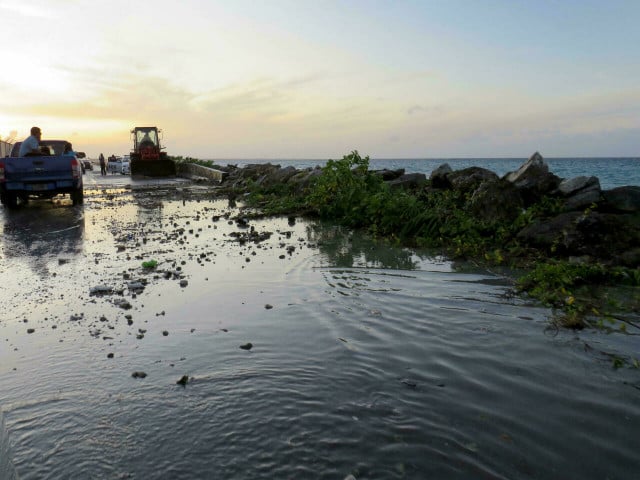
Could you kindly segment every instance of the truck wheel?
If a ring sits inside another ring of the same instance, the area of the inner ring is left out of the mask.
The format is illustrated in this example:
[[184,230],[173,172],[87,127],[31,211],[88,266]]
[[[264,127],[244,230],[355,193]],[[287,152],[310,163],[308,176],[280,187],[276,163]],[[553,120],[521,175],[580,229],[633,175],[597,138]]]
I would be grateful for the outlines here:
[[71,193],[71,197],[72,203],[75,207],[75,205],[83,204],[84,195],[83,194],[83,189],[78,189]]
[[18,199],[17,194],[10,192],[4,192],[1,199],[3,204],[8,208],[13,209],[17,208],[18,203]]

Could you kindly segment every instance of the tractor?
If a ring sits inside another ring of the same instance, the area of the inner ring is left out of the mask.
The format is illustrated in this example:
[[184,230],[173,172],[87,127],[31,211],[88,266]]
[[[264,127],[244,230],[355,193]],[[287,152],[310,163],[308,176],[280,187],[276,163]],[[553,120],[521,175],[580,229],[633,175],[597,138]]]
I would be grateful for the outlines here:
[[176,166],[174,161],[168,158],[167,153],[162,151],[159,135],[162,132],[156,127],[135,127],[131,132],[133,143],[133,150],[130,154],[130,167],[132,176],[138,175],[156,177],[172,176],[176,174]]

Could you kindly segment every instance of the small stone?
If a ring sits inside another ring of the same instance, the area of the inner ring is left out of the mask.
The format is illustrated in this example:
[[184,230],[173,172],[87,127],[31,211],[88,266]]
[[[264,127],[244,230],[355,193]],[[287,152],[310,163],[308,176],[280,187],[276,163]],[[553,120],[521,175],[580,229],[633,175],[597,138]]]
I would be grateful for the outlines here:
[[250,342],[240,346],[239,348],[246,350],[248,350],[252,349],[253,345]]
[[141,371],[136,371],[132,373],[132,377],[135,378],[144,378],[148,375],[145,372]]
[[270,304],[266,304],[265,306],[265,310],[266,309],[268,310],[273,308],[274,307]]
[[106,285],[98,285],[94,287],[93,287],[89,290],[89,294],[94,295],[105,295],[111,293],[113,293],[113,288],[110,287]]
[[188,383],[189,379],[189,377],[188,375],[184,375],[175,383],[184,386]]
[[188,285],[188,281],[184,279],[180,281],[180,287],[184,287],[183,288],[187,286]]
[[114,358],[114,354],[113,353],[109,353],[107,356],[107,358],[112,359],[110,358]]
[[28,330],[27,328],[27,333],[30,334],[34,333],[35,331],[35,329],[33,328],[29,328]]
[[165,330],[162,332],[163,336],[168,336],[169,334],[170,333],[166,330]]

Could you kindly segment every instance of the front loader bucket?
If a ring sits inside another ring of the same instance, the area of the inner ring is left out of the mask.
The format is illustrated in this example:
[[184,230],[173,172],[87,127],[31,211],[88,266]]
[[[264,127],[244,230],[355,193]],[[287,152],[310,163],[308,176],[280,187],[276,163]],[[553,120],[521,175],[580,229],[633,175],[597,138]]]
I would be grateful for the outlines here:
[[146,160],[132,159],[130,165],[132,177],[133,176],[164,177],[176,175],[176,166],[174,160],[164,159],[161,159],[154,160]]

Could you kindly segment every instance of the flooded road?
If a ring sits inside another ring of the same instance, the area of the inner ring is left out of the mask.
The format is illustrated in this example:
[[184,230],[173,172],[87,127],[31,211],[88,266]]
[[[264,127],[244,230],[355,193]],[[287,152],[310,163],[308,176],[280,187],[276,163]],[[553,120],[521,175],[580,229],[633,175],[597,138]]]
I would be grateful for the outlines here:
[[72,207],[66,202],[36,202],[14,212],[0,211],[2,234],[0,245],[0,479],[17,473],[20,479],[109,478],[162,479],[241,478],[379,479],[470,478],[592,478],[631,479],[640,469],[640,374],[636,368],[612,368],[611,355],[632,357],[640,352],[640,336],[548,330],[549,311],[508,295],[509,280],[484,272],[456,273],[449,262],[417,252],[387,246],[330,225],[289,218],[248,220],[204,187],[181,180],[140,182],[118,176],[105,179],[88,171],[84,206]]

